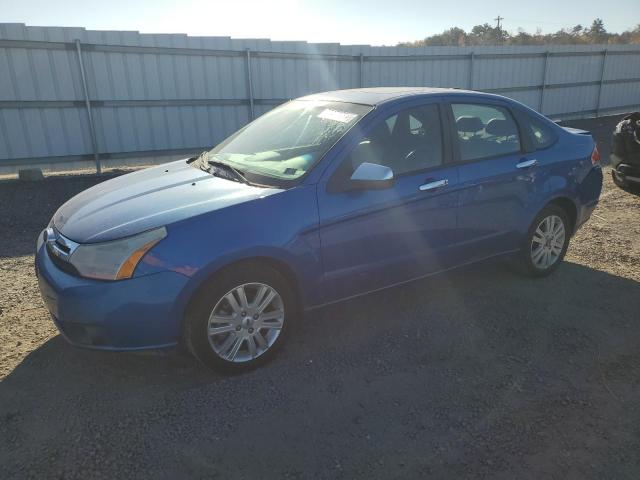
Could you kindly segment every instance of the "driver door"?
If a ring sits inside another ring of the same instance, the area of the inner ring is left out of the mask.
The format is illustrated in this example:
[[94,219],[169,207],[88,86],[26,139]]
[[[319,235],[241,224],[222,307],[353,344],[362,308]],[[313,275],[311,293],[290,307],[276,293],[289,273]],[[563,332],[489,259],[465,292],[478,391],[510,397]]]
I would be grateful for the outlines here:
[[[456,222],[458,170],[448,163],[450,151],[440,105],[436,103],[428,103],[392,113],[370,126],[352,149],[346,152],[339,166],[328,181],[318,184],[318,198],[320,218],[320,232],[326,301],[329,302],[399,283],[450,267],[454,260],[452,252],[456,238],[457,226]],[[352,172],[363,162],[379,164],[390,167],[394,173],[394,184],[385,188],[358,188],[348,182]]]

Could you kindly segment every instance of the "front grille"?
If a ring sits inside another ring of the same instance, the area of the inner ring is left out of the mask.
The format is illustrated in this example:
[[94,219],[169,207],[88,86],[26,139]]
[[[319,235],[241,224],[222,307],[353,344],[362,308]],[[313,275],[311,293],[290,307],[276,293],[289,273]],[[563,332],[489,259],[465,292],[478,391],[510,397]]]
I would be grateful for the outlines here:
[[59,240],[57,240],[54,242],[57,247],[66,254],[69,254],[71,249],[69,249],[71,248]]
[[60,258],[50,251],[51,246],[47,245],[47,252],[53,264],[58,268],[68,274],[76,276],[80,276],[76,268],[70,263]]
[[53,264],[61,270],[72,275],[79,276],[79,272],[77,270],[69,261],[70,258],[78,244],[67,239],[61,235],[58,231],[53,228],[48,228],[45,236],[46,242],[46,250]]

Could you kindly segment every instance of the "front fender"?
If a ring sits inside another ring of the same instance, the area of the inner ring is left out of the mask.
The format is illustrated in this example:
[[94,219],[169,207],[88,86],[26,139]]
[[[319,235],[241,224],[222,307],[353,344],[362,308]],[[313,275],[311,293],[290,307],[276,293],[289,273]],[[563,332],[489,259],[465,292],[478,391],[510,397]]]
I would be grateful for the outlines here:
[[[299,294],[303,309],[310,304],[312,305],[320,301],[313,298],[312,291],[305,287],[309,279],[300,276],[306,273],[295,265],[299,264],[297,259],[284,250],[271,247],[257,247],[250,250],[234,252],[228,255],[218,257],[213,261],[196,272],[188,281],[181,292],[179,300],[182,306],[183,313],[191,299],[198,289],[217,273],[232,265],[245,261],[267,262],[285,266],[288,271],[292,273],[293,280],[296,284],[292,286]],[[319,282],[320,279],[312,279],[311,282]]]
[[239,261],[258,258],[267,258],[286,265],[297,280],[296,288],[300,294],[300,300],[303,307],[321,303],[322,293],[321,287],[322,271],[318,225],[317,203],[314,185],[299,187],[181,221],[167,226],[168,235],[143,258],[135,272],[135,276],[168,270],[178,272],[190,278],[178,299],[185,307],[200,285],[222,268]]

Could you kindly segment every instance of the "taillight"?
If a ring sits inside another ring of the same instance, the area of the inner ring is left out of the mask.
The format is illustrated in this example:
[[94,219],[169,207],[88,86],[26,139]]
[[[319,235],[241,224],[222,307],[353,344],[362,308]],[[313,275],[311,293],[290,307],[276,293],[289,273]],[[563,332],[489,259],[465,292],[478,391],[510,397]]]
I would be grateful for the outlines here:
[[594,144],[594,148],[591,155],[591,159],[592,165],[594,165],[599,164],[600,160],[600,154],[596,144],[595,146]]

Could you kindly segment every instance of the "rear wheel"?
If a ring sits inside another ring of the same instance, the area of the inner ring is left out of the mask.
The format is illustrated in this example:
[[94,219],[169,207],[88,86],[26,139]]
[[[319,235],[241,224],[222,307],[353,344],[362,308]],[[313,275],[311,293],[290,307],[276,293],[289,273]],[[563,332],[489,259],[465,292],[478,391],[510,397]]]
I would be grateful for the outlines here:
[[548,205],[538,214],[530,227],[526,238],[520,253],[520,262],[526,274],[539,277],[548,275],[556,269],[564,258],[569,243],[571,226],[566,213],[563,209],[555,205]]
[[292,290],[282,275],[274,269],[268,266],[253,267],[240,265],[236,268],[228,269],[210,281],[199,293],[186,323],[185,335],[190,351],[204,364],[217,370],[229,372],[238,372],[252,369],[270,360],[284,341],[289,330],[295,310]]

